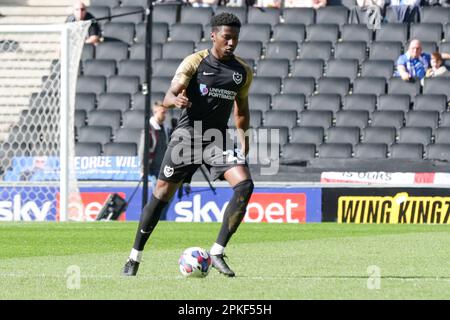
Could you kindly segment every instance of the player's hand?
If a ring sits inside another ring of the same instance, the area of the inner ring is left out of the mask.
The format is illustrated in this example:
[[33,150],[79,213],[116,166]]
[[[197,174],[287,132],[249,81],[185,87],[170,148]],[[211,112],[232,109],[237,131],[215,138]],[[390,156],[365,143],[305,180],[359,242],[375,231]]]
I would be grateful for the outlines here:
[[186,94],[186,89],[183,89],[181,93],[178,94],[175,100],[175,106],[178,108],[182,109],[191,107],[192,103],[189,100]]

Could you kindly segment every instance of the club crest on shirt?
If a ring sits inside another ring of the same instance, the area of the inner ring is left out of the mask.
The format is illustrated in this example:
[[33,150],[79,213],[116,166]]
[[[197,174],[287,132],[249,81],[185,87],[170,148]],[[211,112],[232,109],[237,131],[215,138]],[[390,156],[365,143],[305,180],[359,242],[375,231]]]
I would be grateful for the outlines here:
[[174,172],[174,168],[167,165],[164,168],[164,174],[167,178],[172,176]]
[[199,87],[201,95],[203,96],[207,95],[209,91],[206,85],[201,83],[200,82],[200,86]]
[[233,78],[234,82],[238,85],[242,82],[243,77],[242,74],[235,72],[233,74]]

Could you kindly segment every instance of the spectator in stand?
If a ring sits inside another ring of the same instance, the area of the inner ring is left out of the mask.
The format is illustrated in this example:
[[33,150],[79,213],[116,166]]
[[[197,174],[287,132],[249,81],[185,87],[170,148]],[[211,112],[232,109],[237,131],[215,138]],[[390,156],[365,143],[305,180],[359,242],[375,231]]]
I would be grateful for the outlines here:
[[387,22],[392,23],[402,23],[419,22],[419,17],[420,7],[421,0],[390,0],[390,4],[387,8],[386,14],[386,18]]
[[[84,21],[92,19],[95,19],[95,17],[87,11],[85,4],[81,0],[76,0],[73,7],[74,13],[67,17],[66,22]],[[100,29],[96,21],[94,20],[89,27],[88,36],[85,42],[86,43],[92,44],[96,45],[99,41],[100,37]]]
[[285,7],[308,7],[312,8],[317,9],[321,7],[325,7],[327,4],[327,0],[285,0]]
[[379,29],[382,22],[384,18],[384,12],[385,0],[357,0],[357,5],[351,9],[350,14],[350,19],[351,23],[361,23],[366,24],[371,29]]
[[450,76],[450,72],[447,69],[443,64],[443,60],[442,55],[438,52],[436,52],[431,55],[431,68],[429,68],[426,72],[426,77],[435,77]]
[[210,7],[215,6],[218,4],[218,0],[187,0],[187,2],[191,4],[194,7]]
[[256,7],[273,8],[281,8],[281,0],[257,0],[255,4]]
[[397,70],[394,74],[394,76],[398,76],[407,81],[411,81],[414,79],[422,79],[425,77],[427,69],[430,67],[430,63],[431,58],[428,53],[423,53],[421,44],[419,40],[413,39],[410,43],[407,52],[399,57],[396,64]]

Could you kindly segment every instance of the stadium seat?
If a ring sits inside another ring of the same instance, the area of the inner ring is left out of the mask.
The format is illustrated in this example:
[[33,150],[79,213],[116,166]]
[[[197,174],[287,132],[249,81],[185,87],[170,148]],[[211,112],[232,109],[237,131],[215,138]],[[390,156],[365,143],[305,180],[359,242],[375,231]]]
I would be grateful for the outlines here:
[[76,92],[79,93],[93,93],[97,95],[105,91],[106,87],[106,78],[102,76],[79,76],[77,81],[77,85]]
[[274,95],[280,93],[281,87],[281,79],[277,77],[255,77],[253,80],[249,93],[253,94],[257,93]]
[[249,94],[249,106],[251,110],[260,110],[264,112],[270,109],[271,101],[271,95],[269,94],[262,93],[260,94]]
[[134,143],[127,143],[123,142],[119,143],[114,142],[110,142],[103,145],[103,155],[106,156],[136,156],[137,154],[137,145]]
[[177,21],[177,16],[179,13],[179,5],[175,4],[171,5],[165,3],[161,5],[155,5],[153,11],[153,21],[156,22],[163,22],[168,24],[169,26],[175,24]]
[[334,53],[336,59],[356,59],[360,63],[366,59],[367,55],[367,47],[365,42],[361,41],[343,41],[337,43],[335,47],[335,55]]
[[410,33],[409,40],[416,39],[423,41],[428,41],[435,42],[439,43],[441,41],[443,32],[442,28],[442,24],[438,23],[424,23],[423,22],[416,24],[411,24],[410,29]]
[[[146,56],[146,52],[145,44],[141,43],[136,43],[130,47],[130,59],[135,60],[144,60]],[[163,58],[162,57],[162,44],[158,43],[153,43],[151,47],[152,61]]]
[[270,110],[265,112],[264,117],[264,127],[286,127],[291,129],[297,125],[297,112],[292,110]]
[[361,41],[365,42],[366,45],[369,45],[372,41],[373,37],[373,33],[366,25],[362,24],[344,24],[342,27],[341,37],[342,41]]
[[446,143],[434,143],[436,144],[431,144],[427,146],[426,153],[426,159],[446,161],[446,162],[450,161],[450,144]]
[[364,143],[380,143],[385,144],[389,146],[395,142],[396,138],[396,129],[393,127],[386,127],[379,126],[375,127],[368,127],[364,128],[361,132],[361,141]]
[[177,40],[179,41],[174,41],[163,44],[162,51],[162,58],[165,59],[183,59],[194,52],[194,47],[195,43],[192,41],[181,41]]
[[118,67],[118,75],[121,76],[135,76],[139,77],[140,84],[141,83],[145,82],[145,75],[146,77],[145,68],[145,60],[124,60],[119,62]]
[[421,8],[421,23],[439,23],[443,25],[450,22],[450,8],[448,7],[434,6],[424,6],[422,7]]
[[381,77],[387,80],[391,78],[394,72],[394,63],[390,60],[367,60],[362,63],[361,72],[361,77]]
[[278,142],[279,145],[282,146],[288,143],[289,137],[289,127],[275,127],[277,126],[269,127],[263,126],[253,130],[254,137],[254,141],[260,144],[274,144]]
[[315,10],[311,8],[285,8],[283,11],[283,16],[286,24],[301,24],[307,26],[313,24],[315,21]]
[[271,35],[271,25],[269,24],[262,24],[258,23],[260,24],[251,24],[243,25],[240,30],[239,36],[239,40],[242,41],[257,41],[263,43],[264,47],[269,40]]
[[423,151],[424,149],[422,144],[416,143],[399,143],[397,144],[393,144],[390,149],[390,158],[396,159],[419,160],[423,159]]
[[398,129],[402,127],[404,123],[404,113],[401,111],[394,111],[390,110],[388,111],[375,111],[372,113],[371,120],[371,126],[380,127],[392,127]]
[[439,126],[442,127],[450,127],[450,112],[445,112],[441,114]]
[[293,110],[297,112],[298,113],[304,110],[305,106],[305,95],[301,94],[289,94],[283,93],[285,94],[278,94],[274,95],[273,99],[272,108],[274,110]]
[[331,127],[326,130],[325,139],[326,143],[347,143],[353,146],[360,142],[360,129],[357,127]]
[[325,94],[318,94],[310,97],[310,99],[308,105],[308,109],[311,110],[328,110],[333,112],[334,113],[338,111],[340,109],[341,97],[339,94],[333,94],[329,93],[327,94],[323,93]]
[[349,13],[347,8],[343,6],[326,6],[320,8],[316,10],[316,24],[336,24],[342,26],[348,22],[348,13]]
[[425,146],[431,143],[432,136],[432,132],[431,128],[419,127],[404,127],[399,129],[398,134],[398,138],[397,142],[400,143],[419,143]]
[[353,95],[348,95],[344,97],[343,106],[343,110],[364,110],[369,112],[370,113],[374,111],[376,106],[377,96],[372,94],[351,94]]
[[[159,43],[165,43],[167,40],[169,32],[169,25],[165,22],[153,22],[152,27],[152,44]],[[145,43],[146,39],[146,25],[145,23],[141,23],[136,25],[136,42],[139,43]]]
[[313,126],[314,127],[320,127],[326,129],[332,126],[332,122],[333,116],[333,112],[328,110],[305,110],[300,113],[299,120],[300,126],[305,127]]
[[313,24],[306,27],[306,41],[310,42],[313,41],[318,41],[329,42],[333,44],[333,45],[337,42],[339,33],[339,26],[335,24]]
[[317,85],[317,92],[320,94],[338,94],[342,97],[348,94],[350,87],[350,81],[348,78],[338,77],[330,77],[326,76],[328,77],[323,77],[318,80]]
[[109,16],[110,18],[111,14],[111,8],[107,6],[89,6],[88,8],[88,12],[93,15],[96,19],[107,18],[107,19],[102,20],[98,21],[98,25],[99,24],[101,29],[102,29],[104,24],[110,22]]
[[311,42],[313,41],[309,42],[304,42],[302,46],[300,47],[300,51],[299,58],[302,59],[320,59],[326,61],[331,57],[332,44],[330,42],[322,41],[317,41]]
[[[430,41],[421,41],[422,51],[423,52],[430,53],[430,54],[434,52],[438,52],[439,50],[436,42]],[[441,52],[443,52],[442,49]]]
[[394,23],[385,23],[382,28],[376,30],[375,37],[376,42],[398,42],[402,44],[405,44],[408,38],[408,24]]
[[370,94],[377,95],[384,94],[386,91],[386,81],[384,78],[378,77],[362,77],[355,79],[355,80],[353,84],[353,93],[356,94]]
[[127,128],[144,129],[144,124],[145,114],[143,110],[132,110],[125,112],[123,115],[123,122],[122,126],[123,128]]
[[109,42],[118,41],[131,45],[133,43],[135,34],[135,27],[133,23],[129,22],[111,22],[105,24],[103,28],[103,37],[105,42]]
[[103,93],[99,95],[98,108],[98,110],[102,110],[106,109],[113,110],[118,110],[122,112],[123,112],[130,109],[131,105],[131,99],[129,94],[123,93],[113,93],[109,92],[111,93]]
[[212,41],[202,41],[198,43],[197,43],[195,48],[195,52],[201,51],[203,50],[212,48]]
[[246,7],[242,6],[242,7],[220,6],[218,6],[215,12],[216,15],[221,13],[224,12],[232,13],[238,17],[242,25],[245,25],[247,22],[247,16]]
[[388,149],[386,144],[382,143],[360,143],[355,146],[354,151],[354,158],[359,159],[383,159],[387,158],[387,151]]
[[347,159],[352,157],[352,146],[351,144],[343,143],[325,143],[318,146],[318,157],[321,158],[332,158]]
[[160,59],[154,61],[153,70],[153,76],[166,77],[173,77],[182,60],[178,59]]
[[213,10],[212,7],[198,7],[186,6],[182,6],[181,9],[180,18],[180,22],[183,23],[192,23],[201,24],[204,29],[210,22],[211,18],[213,14]]
[[292,143],[298,143],[321,145],[324,141],[324,127],[316,127],[302,126],[300,127],[294,127],[292,130],[292,135],[290,141]]
[[374,41],[370,46],[369,55],[369,59],[374,60],[389,60],[395,63],[400,55],[402,54],[402,43],[400,42]]
[[442,78],[443,77],[439,78],[426,78],[424,83],[423,92],[425,94],[439,94],[446,95],[447,97],[447,101],[449,101],[450,99],[450,77]]
[[352,59],[333,59],[328,61],[327,67],[325,75],[327,77],[341,77],[346,78],[352,82],[357,77],[358,69],[358,60]]
[[89,111],[94,109],[96,105],[96,97],[95,93],[83,93],[79,92],[81,93],[76,93],[75,104],[75,109],[78,110],[82,110]]
[[86,125],[86,114],[87,114],[86,110],[75,110],[75,117],[74,121],[75,123],[75,127],[77,127],[78,128]]
[[[261,126],[262,126],[263,120],[263,112],[260,110],[250,110],[250,127],[253,128],[257,128]],[[234,117],[232,116],[229,118],[234,120]]]
[[300,24],[295,24],[285,23],[283,24],[277,24],[273,29],[273,35],[272,37],[274,41],[292,41],[296,42],[299,47],[304,41],[306,34],[306,29],[304,25]]
[[112,129],[110,126],[92,126],[88,126],[80,127],[78,130],[78,142],[91,142],[100,143],[102,144],[110,142],[111,139]]
[[[125,23],[132,23],[136,24],[140,23],[144,21],[144,14],[145,12],[143,7],[141,6],[130,6],[122,4],[120,7],[113,7],[111,10],[111,14],[114,15],[122,15],[124,16],[119,16],[114,18],[115,23],[116,22]],[[125,15],[122,14],[132,13],[132,12],[136,12],[133,14]]]
[[336,113],[335,127],[357,127],[361,129],[368,125],[369,117],[369,112],[364,110],[341,110]]
[[292,62],[297,58],[298,52],[297,42],[291,41],[275,41],[268,44],[266,48],[266,53],[265,55],[267,59],[286,59]]
[[77,142],[75,145],[75,155],[79,157],[83,157],[100,156],[102,151],[102,146],[100,143],[96,142]]
[[314,94],[315,88],[315,83],[314,78],[308,77],[294,77],[292,78],[285,78],[283,84],[283,93],[286,94],[302,94],[306,96],[310,96]]
[[444,28],[444,35],[445,39],[444,40],[448,42],[450,41],[450,23],[447,23]]
[[280,157],[280,162],[287,165],[292,164],[297,164],[301,162],[314,159],[316,150],[315,145],[311,144],[297,143],[288,143],[287,145],[283,146],[282,151]]
[[201,41],[203,35],[202,26],[201,24],[189,23],[178,23],[171,26],[169,32],[171,41],[193,41],[195,44]]
[[301,59],[293,62],[292,68],[292,77],[311,77],[316,80],[323,76],[324,70],[324,61],[320,59]]
[[280,9],[276,8],[264,8],[264,10],[261,10],[261,8],[253,7],[248,7],[247,23],[252,24],[264,24],[269,23],[272,27],[279,23],[280,21]]
[[151,90],[151,92],[167,92],[167,91],[169,88],[171,83],[172,77],[152,77]]
[[131,128],[119,128],[115,133],[113,138],[114,142],[118,143],[119,142],[124,143],[122,142],[129,143],[134,143],[137,145],[139,145],[141,137],[142,131],[141,129]]
[[414,110],[433,111],[444,112],[446,109],[447,104],[447,100],[445,95],[435,94],[425,94],[421,95],[417,95],[414,100],[413,108]]
[[433,129],[437,128],[438,127],[439,119],[439,113],[436,111],[410,111],[405,114],[405,126],[410,127],[427,127]]
[[404,94],[384,94],[386,95],[381,95],[378,97],[377,108],[379,110],[393,110],[408,111],[410,108],[410,101],[411,101],[409,96]]
[[96,45],[96,59],[105,59],[107,60],[112,59],[117,62],[124,59],[128,59],[128,45],[125,43],[117,41],[112,41],[108,42],[102,42]]
[[121,1],[117,0],[90,0],[90,5],[93,6],[106,6],[110,8],[118,7],[120,3],[119,2]]
[[132,94],[133,94],[139,91],[139,77],[137,76],[112,76],[107,79],[107,92],[125,93]]
[[114,130],[120,127],[121,123],[121,110],[93,110],[88,113],[87,120],[88,126],[110,126]]
[[446,144],[450,144],[450,128],[448,127],[441,127],[435,130],[435,138],[434,142],[437,144],[442,144],[442,143]]
[[244,59],[248,59],[259,60],[262,52],[262,44],[263,43],[254,41],[250,42],[246,41],[241,41],[243,42],[240,42],[235,51],[236,55],[243,58]]
[[[145,110],[145,96],[140,92],[139,92],[132,95],[132,110]],[[155,102],[156,101],[163,101],[165,94],[164,92],[152,92],[150,96],[150,106],[152,106]]]
[[147,0],[121,0],[121,5],[124,6],[139,6],[145,8],[146,8],[148,3]]
[[289,60],[285,59],[265,59],[259,61],[258,65],[257,74],[258,77],[275,77],[284,78],[288,76],[289,70]]

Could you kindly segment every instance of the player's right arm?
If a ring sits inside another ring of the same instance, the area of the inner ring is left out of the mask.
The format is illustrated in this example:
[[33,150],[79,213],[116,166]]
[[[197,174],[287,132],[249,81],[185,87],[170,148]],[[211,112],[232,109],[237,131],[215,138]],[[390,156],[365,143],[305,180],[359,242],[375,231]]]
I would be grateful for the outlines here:
[[178,108],[182,109],[187,108],[191,106],[191,103],[188,98],[186,94],[186,88],[184,85],[174,82],[173,81],[165,96],[163,102],[163,106],[167,108]]

